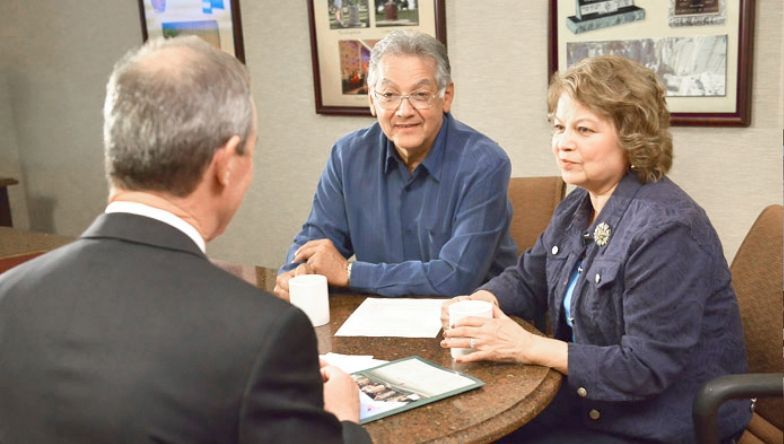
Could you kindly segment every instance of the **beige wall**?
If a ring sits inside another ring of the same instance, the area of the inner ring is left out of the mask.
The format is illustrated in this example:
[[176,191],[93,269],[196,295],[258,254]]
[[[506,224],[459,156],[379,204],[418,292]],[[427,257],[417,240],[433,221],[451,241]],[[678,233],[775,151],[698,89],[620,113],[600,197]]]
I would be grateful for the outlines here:
[[[106,194],[102,170],[100,113],[106,79],[114,61],[127,49],[142,42],[136,0],[84,0],[76,3],[57,0],[5,0],[0,35],[0,174],[17,174],[25,183],[12,194],[15,216],[20,226],[72,235],[80,233],[103,207]],[[306,4],[302,1],[241,0],[247,64],[251,70],[259,113],[260,137],[255,179],[244,205],[226,234],[208,247],[213,257],[277,267],[291,239],[308,214],[314,188],[333,141],[342,134],[373,122],[368,118],[315,115]],[[515,176],[557,174],[549,150],[549,130],[545,119],[547,1],[494,0],[490,2],[447,0],[448,45],[456,84],[455,116],[497,140],[509,152]],[[758,0],[754,60],[753,120],[750,128],[674,128],[676,161],[671,176],[706,209],[722,239],[727,256],[731,259],[749,226],[764,205],[782,202],[782,130],[784,126],[784,74],[782,1]]]

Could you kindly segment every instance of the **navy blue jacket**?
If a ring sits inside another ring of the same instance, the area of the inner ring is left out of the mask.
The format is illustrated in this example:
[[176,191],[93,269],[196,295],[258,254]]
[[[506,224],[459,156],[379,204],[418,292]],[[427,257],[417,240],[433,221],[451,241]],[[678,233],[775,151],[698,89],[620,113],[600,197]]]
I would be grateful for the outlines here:
[[[530,319],[547,309],[557,338],[568,341],[568,375],[556,400],[549,408],[564,414],[563,425],[584,427],[633,439],[673,442],[693,441],[692,402],[700,384],[720,375],[746,371],[742,326],[728,268],[718,236],[703,210],[681,189],[666,177],[654,183],[641,184],[631,172],[623,179],[593,224],[589,194],[580,188],[571,193],[557,209],[549,225],[536,244],[511,267],[483,287],[496,295],[504,312]],[[742,429],[750,417],[749,401],[728,402],[720,411],[720,431],[724,437]],[[583,271],[575,287],[571,303],[573,330],[563,321],[563,301],[570,275],[579,259],[584,259]],[[608,228],[602,236],[600,223]]]

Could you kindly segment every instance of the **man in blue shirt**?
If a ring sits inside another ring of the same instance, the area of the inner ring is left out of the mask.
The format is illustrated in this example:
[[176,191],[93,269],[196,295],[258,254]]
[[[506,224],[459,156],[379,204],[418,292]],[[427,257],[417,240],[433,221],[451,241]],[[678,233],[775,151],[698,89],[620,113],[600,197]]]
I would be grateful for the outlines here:
[[[452,296],[467,293],[515,262],[516,248],[508,233],[512,209],[506,197],[511,165],[506,154],[495,142],[453,118],[449,113],[454,94],[446,48],[436,38],[420,32],[400,31],[391,33],[374,46],[369,66],[368,79],[370,110],[379,121],[368,128],[348,134],[337,141],[317,187],[310,216],[295,239],[277,279],[275,294],[288,300],[288,280],[296,274],[316,273],[325,275],[331,285],[388,296],[413,295],[435,295]],[[354,254],[356,261],[347,261]]]

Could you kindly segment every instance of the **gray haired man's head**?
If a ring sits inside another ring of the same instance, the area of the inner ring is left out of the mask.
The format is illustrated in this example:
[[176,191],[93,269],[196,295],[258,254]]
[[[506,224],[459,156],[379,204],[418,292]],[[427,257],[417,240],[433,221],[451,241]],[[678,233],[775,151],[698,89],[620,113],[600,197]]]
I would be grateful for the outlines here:
[[371,88],[377,84],[379,73],[379,66],[384,56],[389,55],[413,55],[423,57],[428,57],[434,60],[436,65],[436,81],[439,91],[443,93],[444,89],[451,83],[451,69],[446,48],[440,41],[428,34],[416,31],[405,30],[407,31],[393,31],[375,44],[372,50],[368,69],[367,84]]
[[107,93],[104,108],[104,146],[107,177],[114,186],[129,190],[161,191],[184,197],[194,190],[215,152],[234,135],[241,137],[240,154],[253,128],[253,108],[248,71],[242,63],[228,53],[216,49],[196,36],[151,40],[140,48],[129,52],[116,64],[106,87]]

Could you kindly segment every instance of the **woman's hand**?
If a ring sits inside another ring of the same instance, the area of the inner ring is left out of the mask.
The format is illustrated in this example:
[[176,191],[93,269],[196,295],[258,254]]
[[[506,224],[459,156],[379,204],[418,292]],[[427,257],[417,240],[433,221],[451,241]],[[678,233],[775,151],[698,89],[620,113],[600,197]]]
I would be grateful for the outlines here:
[[484,360],[527,363],[531,363],[525,352],[535,335],[528,332],[521,326],[502,312],[498,307],[493,306],[493,319],[474,317],[469,317],[462,320],[453,328],[444,330],[445,339],[441,343],[442,348],[471,348],[472,339],[475,352],[456,358],[456,362],[470,362]]
[[527,364],[539,365],[552,368],[564,374],[568,374],[568,344],[563,341],[536,335],[527,331],[523,327],[503,313],[498,306],[493,306],[493,319],[474,317],[463,318],[454,328],[445,330],[444,335],[445,339],[441,341],[441,348],[473,348],[475,352],[455,358],[458,363],[474,362],[484,360],[508,362],[516,362]]
[[491,303],[498,308],[498,302],[494,294],[484,290],[480,290],[469,296],[458,296],[445,301],[442,305],[441,310],[441,319],[442,327],[445,331],[452,327],[449,324],[449,316],[448,307],[454,303],[466,300],[483,300]]

